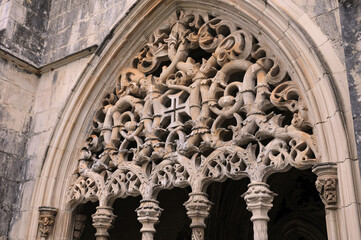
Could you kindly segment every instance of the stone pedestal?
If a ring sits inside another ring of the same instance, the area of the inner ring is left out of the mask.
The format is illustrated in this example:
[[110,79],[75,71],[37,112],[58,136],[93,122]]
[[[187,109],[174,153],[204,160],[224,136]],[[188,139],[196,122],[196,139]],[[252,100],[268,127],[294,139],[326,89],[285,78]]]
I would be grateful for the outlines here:
[[140,205],[140,207],[136,210],[138,217],[139,222],[141,222],[142,226],[141,230],[140,230],[142,234],[142,240],[153,240],[154,233],[156,232],[155,227],[154,229],[155,224],[159,222],[159,218],[161,213],[163,209],[162,210],[159,206],[159,202],[155,200],[141,200]]
[[190,226],[192,229],[192,240],[204,240],[204,230],[206,227],[204,220],[208,217],[210,209],[212,204],[208,199],[208,195],[204,193],[190,193],[189,195],[190,197],[188,201],[184,204],[187,210],[187,214],[188,216],[192,221],[192,222]]
[[245,199],[247,205],[247,209],[252,212],[251,222],[253,222],[254,240],[268,240],[267,226],[269,219],[268,215],[268,211],[272,208],[273,204],[272,203],[273,199],[276,194],[269,190],[269,185],[261,182],[257,183],[251,183],[248,185],[248,189],[246,193],[241,196]]
[[96,239],[97,240],[107,240],[109,236],[108,230],[112,227],[116,216],[113,213],[113,208],[109,207],[99,206],[95,209],[97,209],[96,213],[92,215],[93,221],[93,225],[96,229],[97,231],[95,235]]

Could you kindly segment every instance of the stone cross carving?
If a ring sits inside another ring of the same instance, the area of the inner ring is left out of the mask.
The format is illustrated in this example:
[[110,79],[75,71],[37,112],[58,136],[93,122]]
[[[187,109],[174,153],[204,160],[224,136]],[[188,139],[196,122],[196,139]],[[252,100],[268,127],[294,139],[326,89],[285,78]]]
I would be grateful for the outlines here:
[[182,92],[177,93],[179,94],[174,94],[166,96],[170,99],[171,106],[167,108],[164,108],[164,112],[162,115],[163,120],[165,117],[170,116],[170,124],[167,128],[175,128],[184,124],[184,122],[182,122],[182,115],[184,116],[185,115],[189,116],[188,105],[189,107],[188,101],[182,103],[180,98],[182,94]]
[[53,207],[44,206],[40,206],[42,207],[39,207],[39,228],[41,235],[40,235],[43,240],[47,239],[52,231],[53,226],[54,226],[56,214],[57,214],[57,209]]
[[[257,36],[226,16],[218,16],[202,11],[186,11],[178,10],[164,24],[154,31],[148,42],[133,58],[130,65],[119,72],[114,89],[106,95],[94,116],[93,128],[81,149],[76,177],[69,190],[69,202],[75,204],[98,200],[100,206],[93,218],[94,225],[97,229],[97,239],[107,239],[107,232],[114,220],[111,205],[116,198],[141,195],[143,199],[137,211],[138,219],[143,225],[142,231],[143,239],[152,239],[161,210],[156,199],[160,190],[191,186],[192,191],[185,205],[192,224],[192,239],[204,239],[204,219],[208,216],[211,205],[206,196],[207,186],[213,182],[222,182],[229,178],[236,180],[248,177],[251,183],[244,197],[251,212],[255,230],[255,239],[267,239],[268,210],[272,207],[273,194],[265,182],[272,173],[285,171],[292,167],[304,169],[314,166],[319,158],[313,128],[314,124],[309,117],[305,100],[296,82],[292,80],[285,66],[272,51],[267,42],[258,41]],[[327,186],[323,192],[329,192]]]

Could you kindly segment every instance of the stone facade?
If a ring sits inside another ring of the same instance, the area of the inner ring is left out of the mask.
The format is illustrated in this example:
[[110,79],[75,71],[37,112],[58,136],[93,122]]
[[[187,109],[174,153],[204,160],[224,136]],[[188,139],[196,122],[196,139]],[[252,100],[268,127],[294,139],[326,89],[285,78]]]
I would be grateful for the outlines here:
[[[360,62],[360,4],[357,0],[335,1],[291,1],[277,0],[191,1],[183,0],[167,1],[129,0],[125,1],[33,0],[0,0],[0,233],[0,239],[67,239],[71,236],[78,240],[84,227],[84,215],[73,214],[75,205],[91,200],[100,200],[108,195],[87,196],[69,192],[69,188],[81,182],[78,178],[113,172],[122,160],[90,159],[85,157],[84,149],[94,155],[102,155],[88,136],[94,135],[94,117],[100,106],[114,103],[103,96],[125,83],[125,76],[134,75],[129,81],[138,86],[142,93],[121,89],[128,95],[147,98],[151,86],[137,81],[145,76],[158,78],[192,88],[187,77],[194,68],[206,67],[210,55],[192,54],[192,46],[185,49],[193,59],[177,59],[186,66],[176,68],[187,75],[181,76],[176,72],[168,73],[163,66],[172,67],[156,44],[170,44],[151,36],[155,30],[167,23],[170,16],[180,10],[208,13],[213,17],[232,15],[231,22],[240,24],[234,31],[248,30],[257,41],[269,44],[266,52],[272,52],[288,71],[287,79],[296,82],[301,107],[291,112],[301,117],[303,127],[298,126],[291,117],[289,125],[301,128],[309,148],[306,165],[299,164],[291,152],[284,152],[287,164],[269,172],[289,170],[290,166],[304,169],[315,165],[313,172],[319,177],[315,184],[325,206],[328,239],[361,239],[359,214],[361,197],[358,154],[360,154],[360,106],[359,102]],[[202,141],[194,140],[194,144],[180,143],[181,136],[165,138],[164,143],[152,142],[149,146],[153,149],[150,153],[145,150],[146,135],[152,133],[149,128],[138,138],[131,137],[139,145],[137,150],[124,148],[136,158],[138,165],[169,157],[167,150],[187,153],[202,152],[222,135],[227,139],[241,142],[249,136],[243,132],[230,134],[215,123],[210,143],[201,142],[208,138],[204,127],[215,121],[215,115],[224,114],[236,100],[225,97],[208,108],[216,111],[197,122],[196,113],[192,113],[188,108],[199,103],[191,103],[173,92],[168,95],[166,88],[159,89],[171,103],[160,108],[161,125],[156,127],[157,133],[165,136],[188,120],[193,120],[184,128],[184,136],[201,134]],[[276,197],[265,182],[268,177],[258,176],[264,172],[248,167],[240,170],[240,175],[251,177],[251,184],[244,198],[253,216],[255,239],[266,239],[267,213]],[[162,206],[152,194],[129,189],[117,195],[142,195],[137,212],[144,239],[153,239],[154,227],[162,213]],[[193,239],[203,239],[204,220],[209,214],[211,203],[201,189],[190,194],[184,210],[192,221]],[[93,217],[98,239],[106,239],[108,229],[116,219],[110,205],[101,203]],[[182,174],[182,181],[160,180],[162,188],[184,187],[194,183]],[[259,86],[253,92],[265,90],[260,96],[270,91],[268,101],[278,107],[271,95],[278,85],[270,87]],[[258,98],[260,111],[238,115],[242,119],[268,111],[265,103]],[[153,45],[152,59],[147,59],[141,50],[149,40]],[[122,138],[114,136],[100,148],[107,149]],[[119,133],[125,136],[135,130],[133,125],[129,124]],[[222,172],[219,182],[229,178],[240,179],[230,173]],[[174,31],[174,38],[188,35],[179,28]],[[172,101],[183,99],[182,104],[174,105],[175,111],[171,113]],[[136,118],[148,118],[140,113],[144,106],[137,108]],[[215,144],[213,148],[220,148],[225,154],[227,146]],[[251,53],[243,58],[249,60],[258,60]],[[273,69],[263,62],[265,74]],[[216,47],[207,51],[217,57]],[[216,68],[222,72],[223,63],[219,62]],[[207,78],[215,77],[208,68]],[[246,129],[247,123],[242,121],[238,124]],[[129,66],[135,69],[129,72],[123,71]],[[243,32],[240,37],[248,38]],[[284,106],[276,113],[283,112]],[[214,110],[215,105],[221,110]],[[227,87],[220,84],[218,88]],[[166,177],[158,174],[158,178]]]

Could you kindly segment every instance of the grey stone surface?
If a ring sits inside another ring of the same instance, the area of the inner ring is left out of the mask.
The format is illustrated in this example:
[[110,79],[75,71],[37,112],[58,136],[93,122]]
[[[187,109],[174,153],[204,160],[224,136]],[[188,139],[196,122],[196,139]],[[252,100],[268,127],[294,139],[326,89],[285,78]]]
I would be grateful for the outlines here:
[[74,0],[67,1],[65,0],[52,1],[52,5],[49,16],[48,33],[43,55],[42,64],[44,65],[54,61],[93,45],[100,45],[101,43],[112,28],[125,14],[128,10],[137,0],[125,0],[121,1],[113,0],[98,0],[94,1]]
[[[356,139],[358,156],[361,156],[361,16],[361,2],[357,0],[345,0],[341,5],[340,12],[342,29],[343,41],[345,56],[347,75],[349,83],[349,88],[351,101],[352,111],[354,122],[355,137]],[[361,159],[359,163],[361,170]]]
[[[20,204],[23,184],[27,181],[25,172],[28,161],[26,154],[27,145],[30,135],[31,115],[34,93],[29,90],[33,89],[25,83],[26,79],[30,74],[18,68],[14,65],[0,58],[0,224],[0,239],[7,239],[13,216],[17,214],[20,210]],[[13,80],[21,78],[24,80],[23,85],[19,84]],[[24,98],[20,100],[16,93],[21,93]],[[16,116],[24,119],[20,121],[16,121]]]
[[34,65],[39,65],[41,62],[42,51],[46,34],[47,23],[50,6],[50,1],[46,0],[14,0],[4,1],[4,0],[0,2],[0,37],[0,46],[5,49],[9,50],[13,54],[22,59]]

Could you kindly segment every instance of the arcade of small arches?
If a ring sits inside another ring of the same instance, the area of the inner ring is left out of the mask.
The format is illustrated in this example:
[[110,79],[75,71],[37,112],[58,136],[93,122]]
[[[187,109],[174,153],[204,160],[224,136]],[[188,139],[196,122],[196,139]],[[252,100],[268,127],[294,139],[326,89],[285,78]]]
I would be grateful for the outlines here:
[[[315,204],[304,203],[303,207],[315,206],[310,211],[319,212],[318,219],[325,222],[325,211],[332,212],[336,205],[336,167],[331,164],[319,164],[318,144],[313,129],[314,123],[308,112],[306,102],[295,80],[291,78],[286,67],[271,50],[266,42],[259,42],[255,35],[223,16],[200,11],[188,11],[178,10],[152,34],[149,40],[133,58],[129,67],[122,69],[117,77],[114,89],[103,98],[102,105],[94,114],[93,127],[81,150],[76,177],[68,192],[69,204],[77,209],[96,204],[96,211],[92,216],[92,224],[96,231],[93,238],[98,240],[113,239],[111,232],[120,213],[114,213],[113,206],[121,199],[136,199],[140,201],[136,209],[137,219],[141,225],[140,233],[143,240],[153,239],[162,214],[160,195],[187,193],[188,197],[183,204],[189,220],[190,232],[182,234],[196,240],[207,239],[207,223],[215,227],[217,223],[211,220],[211,215],[225,209],[218,201],[220,195],[230,196],[227,204],[236,197],[228,194],[242,190],[243,201],[235,202],[249,211],[251,218],[245,209],[239,211],[251,220],[250,240],[280,239],[272,229],[268,232],[268,223],[279,229],[298,221],[295,215],[282,222],[272,222],[277,213],[272,213],[273,199],[281,198],[277,207],[308,199]],[[285,239],[328,239],[324,230],[308,232],[312,225],[292,231],[284,231]],[[43,207],[40,211],[40,231],[45,240],[49,235],[56,211]],[[83,214],[76,214],[73,239],[85,239],[83,235],[87,217]],[[295,179],[289,189],[276,188],[279,192],[270,191],[269,181],[286,185],[279,176]],[[286,200],[291,190],[302,183],[310,183],[305,187],[301,187],[300,195],[290,200]],[[319,206],[317,188],[324,206]],[[286,209],[298,209],[302,212],[304,208],[297,206]],[[312,167],[318,177],[309,171]]]

